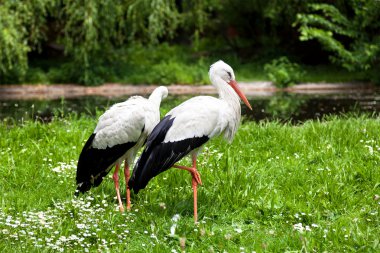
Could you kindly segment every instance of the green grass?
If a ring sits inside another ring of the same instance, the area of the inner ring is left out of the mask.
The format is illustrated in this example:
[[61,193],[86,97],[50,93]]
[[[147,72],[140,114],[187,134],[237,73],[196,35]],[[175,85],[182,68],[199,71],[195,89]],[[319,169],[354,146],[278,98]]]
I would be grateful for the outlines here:
[[[132,195],[132,212],[120,214],[117,210],[112,178],[107,177],[101,185],[79,199],[73,198],[76,161],[83,145],[97,122],[92,117],[70,114],[61,119],[57,117],[49,124],[27,121],[15,123],[9,120],[2,122],[0,126],[0,252],[56,252],[60,250],[68,252],[100,251],[123,252],[220,252],[286,252],[379,252],[380,224],[379,214],[380,204],[380,175],[379,171],[380,157],[379,119],[363,117],[332,117],[322,121],[309,121],[301,125],[285,125],[274,122],[257,123],[243,122],[231,146],[219,138],[208,143],[199,159],[199,168],[204,185],[198,189],[200,225],[193,224],[191,179],[187,172],[172,169],[158,176],[143,190],[137,195]],[[180,218],[177,222],[172,219],[178,214]]]

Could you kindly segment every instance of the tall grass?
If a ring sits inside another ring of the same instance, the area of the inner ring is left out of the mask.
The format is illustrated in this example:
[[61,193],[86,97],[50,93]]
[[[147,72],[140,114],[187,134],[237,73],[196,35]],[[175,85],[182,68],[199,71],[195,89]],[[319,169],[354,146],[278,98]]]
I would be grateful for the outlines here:
[[83,145],[97,122],[90,117],[71,114],[61,118],[56,117],[48,124],[31,121],[19,123],[4,120],[0,125],[0,248],[2,252],[108,251],[115,252],[202,252],[282,252],[286,251],[309,252],[379,252],[380,221],[379,217],[380,201],[380,175],[379,171],[380,155],[379,120],[365,117],[331,117],[321,121],[310,121],[298,126],[269,122],[255,123],[246,121],[242,124],[234,141],[231,145],[219,138],[208,143],[199,159],[199,168],[204,185],[198,189],[200,223],[194,226],[192,214],[192,195],[190,175],[183,171],[172,169],[154,178],[145,190],[136,195],[132,195],[132,211],[121,214],[117,210],[112,178],[108,176],[101,185],[78,199],[74,198],[76,161]]

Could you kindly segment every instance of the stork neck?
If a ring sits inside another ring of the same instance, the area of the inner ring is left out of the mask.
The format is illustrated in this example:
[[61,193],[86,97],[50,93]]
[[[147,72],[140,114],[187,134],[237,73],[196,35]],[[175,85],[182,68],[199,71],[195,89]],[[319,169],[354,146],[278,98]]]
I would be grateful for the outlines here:
[[162,96],[161,94],[157,92],[153,92],[149,97],[149,101],[153,102],[157,107],[161,107],[160,106],[162,100]]
[[212,80],[213,85],[217,88],[219,95],[219,99],[223,101],[228,105],[226,109],[230,112],[226,114],[226,120],[228,121],[228,125],[225,130],[225,138],[231,142],[238,128],[240,121],[241,117],[241,113],[240,98],[231,86],[226,82],[223,79],[219,78],[219,80]]
[[219,78],[215,80],[211,80],[213,81],[213,85],[217,88],[219,96],[219,98],[227,103],[233,108],[240,114],[240,109],[241,111],[240,104],[240,99],[236,92],[235,92],[231,86],[222,79],[220,78]]

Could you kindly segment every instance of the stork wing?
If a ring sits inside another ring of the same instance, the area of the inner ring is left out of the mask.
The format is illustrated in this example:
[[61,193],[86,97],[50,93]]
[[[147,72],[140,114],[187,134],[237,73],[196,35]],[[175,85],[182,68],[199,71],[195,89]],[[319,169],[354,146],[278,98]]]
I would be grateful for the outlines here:
[[136,142],[130,142],[123,144],[117,144],[110,148],[103,149],[99,149],[91,147],[93,140],[96,136],[95,134],[92,134],[86,143],[79,157],[77,168],[76,176],[77,188],[78,192],[84,192],[88,191],[91,187],[99,185],[102,181],[104,177],[108,174],[112,167],[118,159],[124,155],[127,151],[136,145]]
[[224,124],[219,115],[220,106],[215,98],[209,97],[196,97],[185,102],[168,113],[154,129],[148,138],[146,146],[133,171],[133,174],[129,182],[129,187],[133,189],[136,194],[140,189],[144,189],[149,181],[160,173],[170,168],[178,161],[195,149],[200,147],[212,137],[222,132],[224,128]]
[[92,147],[100,149],[104,149],[108,147],[112,147],[116,145],[131,142],[137,142],[145,125],[145,112],[144,108],[146,103],[146,99],[140,98],[134,98],[123,103],[117,104],[112,107],[101,116],[97,125],[94,131],[96,135],[93,142]]
[[93,186],[98,186],[102,181],[103,177],[107,175],[114,164],[130,149],[135,146],[143,131],[145,123],[144,106],[140,105],[145,101],[135,98],[122,103],[116,104],[103,114],[100,118],[97,126],[94,132],[87,141],[80,155],[78,162],[76,179],[79,191],[84,192],[88,190]]

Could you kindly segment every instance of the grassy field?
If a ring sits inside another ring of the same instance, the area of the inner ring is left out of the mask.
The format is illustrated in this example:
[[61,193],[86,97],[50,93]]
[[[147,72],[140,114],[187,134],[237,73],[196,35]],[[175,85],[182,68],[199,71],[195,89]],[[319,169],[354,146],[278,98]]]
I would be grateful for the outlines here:
[[132,195],[132,211],[120,214],[117,209],[112,177],[107,177],[101,185],[80,198],[74,198],[76,161],[83,145],[96,123],[93,117],[70,114],[62,118],[56,118],[49,124],[27,121],[15,123],[9,120],[0,123],[0,252],[172,252],[324,252],[380,252],[380,210],[380,156],[379,119],[363,117],[332,117],[319,122],[311,121],[295,126],[273,122],[261,123],[244,122],[231,146],[220,139],[214,140],[207,144],[199,160],[199,167],[203,183],[198,192],[200,222],[196,226],[193,221],[191,178],[187,172],[172,169],[158,176],[139,195]]

